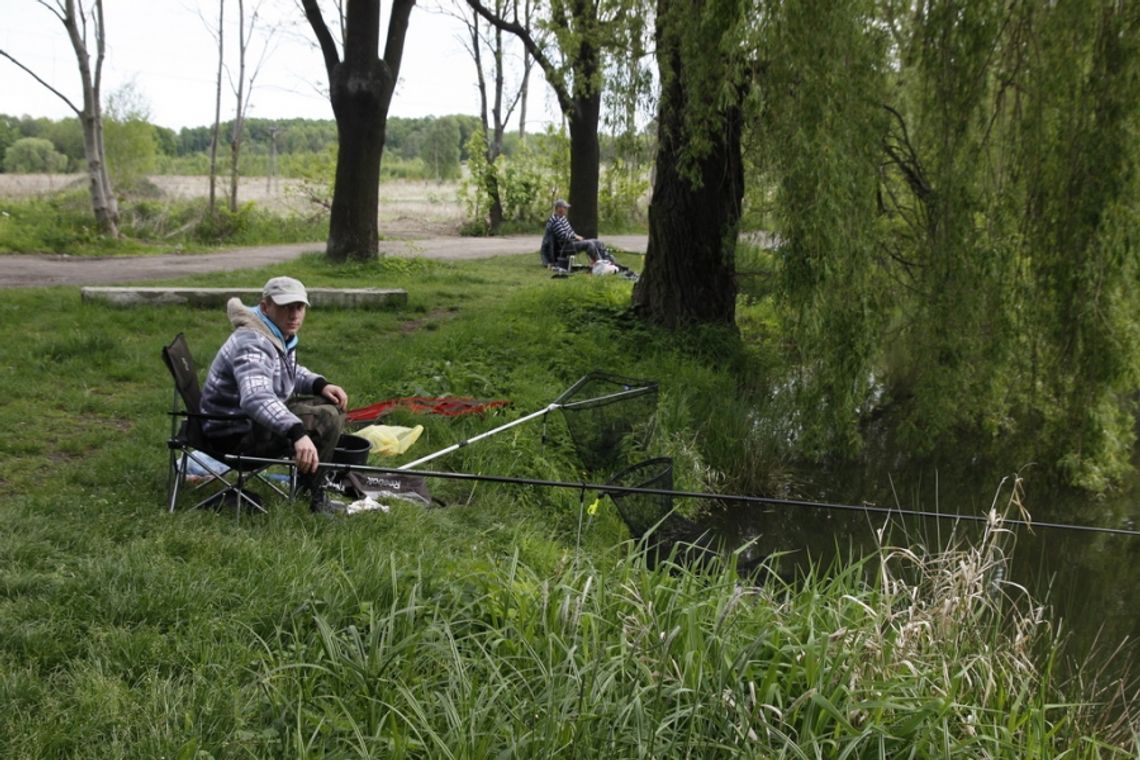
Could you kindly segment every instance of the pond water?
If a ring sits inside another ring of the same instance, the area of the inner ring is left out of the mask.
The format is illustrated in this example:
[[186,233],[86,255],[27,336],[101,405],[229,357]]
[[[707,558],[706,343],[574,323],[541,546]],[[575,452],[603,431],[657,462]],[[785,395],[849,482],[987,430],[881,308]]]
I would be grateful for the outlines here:
[[[1106,671],[1124,676],[1124,657],[1107,657],[1123,640],[1136,641],[1140,634],[1140,535],[1122,535],[1037,526],[1014,526],[1003,580],[1027,587],[1036,601],[1046,604],[1066,665],[1090,661],[1108,665]],[[838,555],[872,553],[876,546],[876,531],[888,524],[886,544],[938,549],[969,542],[977,545],[985,524],[871,513],[795,506],[774,506],[736,503],[717,518],[718,531],[731,546],[752,538],[759,553],[788,552],[779,566],[783,574],[811,560],[825,565]],[[968,466],[949,470],[927,467],[888,474],[867,469],[798,471],[796,496],[804,500],[857,505],[863,503],[902,509],[984,516],[993,505],[1001,514],[1009,503],[1016,473],[998,473]],[[1140,531],[1140,481],[1134,480],[1119,492],[1103,497],[1045,485],[1043,476],[1036,480],[1033,467],[1021,472],[1022,500],[1034,523],[1074,524]]]

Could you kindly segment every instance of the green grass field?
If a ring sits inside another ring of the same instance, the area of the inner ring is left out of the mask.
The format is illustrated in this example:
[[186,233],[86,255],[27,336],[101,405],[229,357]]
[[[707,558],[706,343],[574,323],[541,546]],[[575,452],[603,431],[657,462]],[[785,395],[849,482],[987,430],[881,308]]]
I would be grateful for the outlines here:
[[[988,544],[930,558],[893,550],[850,567],[822,568],[792,582],[741,583],[730,563],[705,573],[646,569],[610,503],[583,515],[594,494],[524,485],[440,479],[429,484],[443,509],[396,505],[392,511],[334,519],[308,514],[305,504],[276,500],[263,517],[208,511],[164,512],[171,387],[159,348],[183,330],[203,366],[229,331],[223,311],[173,307],[130,309],[81,302],[77,288],[6,290],[0,305],[4,394],[0,424],[0,756],[7,758],[519,757],[1023,758],[1136,756],[1135,724],[1090,704],[1097,696],[1052,679],[1048,625],[1028,600],[986,593]],[[313,255],[287,269],[310,286],[405,287],[409,306],[386,312],[312,310],[302,335],[301,360],[349,390],[352,407],[402,395],[460,395],[511,400],[501,414],[447,418],[394,413],[388,424],[425,424],[424,436],[396,465],[543,407],[583,374],[596,368],[662,383],[654,440],[626,457],[672,456],[677,488],[759,488],[779,465],[739,405],[760,404],[772,361],[764,346],[715,331],[665,335],[627,314],[630,283],[616,278],[550,279],[531,256],[458,263],[394,260],[336,268]],[[557,480],[585,480],[562,420],[554,415],[462,449],[432,464],[433,469]],[[277,270],[228,273],[177,283],[257,287]],[[760,303],[743,310],[742,325],[769,323]]]

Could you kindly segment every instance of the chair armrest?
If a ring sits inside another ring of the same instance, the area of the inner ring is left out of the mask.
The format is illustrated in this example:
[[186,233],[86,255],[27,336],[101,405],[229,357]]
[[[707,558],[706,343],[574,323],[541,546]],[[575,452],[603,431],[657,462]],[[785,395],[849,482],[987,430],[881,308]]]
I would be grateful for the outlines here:
[[166,413],[170,416],[199,420],[222,421],[239,421],[248,419],[248,416],[243,414],[232,415],[228,414],[211,414],[196,412],[182,411],[171,411]]

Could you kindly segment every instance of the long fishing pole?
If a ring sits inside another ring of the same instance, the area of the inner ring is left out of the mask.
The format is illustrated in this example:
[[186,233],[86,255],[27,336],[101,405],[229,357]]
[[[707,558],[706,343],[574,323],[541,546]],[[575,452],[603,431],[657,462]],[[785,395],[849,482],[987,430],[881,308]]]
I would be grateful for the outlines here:
[[547,414],[561,406],[557,403],[552,403],[546,407],[518,419],[451,445],[440,450],[403,465],[395,469],[405,471],[483,439],[535,418]]
[[574,384],[553,402],[543,408],[492,429],[463,440],[400,466],[397,470],[408,470],[486,438],[560,409],[572,409],[585,404],[612,403],[630,397],[652,392],[656,386],[644,386],[626,389],[599,397],[573,402],[562,402],[592,378],[589,374]]
[[[568,489],[579,491],[594,490],[609,495],[641,494],[704,499],[753,504],[848,511],[947,520],[987,523],[990,518],[984,515],[971,515],[889,507],[870,503],[853,504],[731,494],[723,494],[585,482],[563,481],[521,477],[406,469],[407,465],[397,468],[335,463],[321,463],[317,466],[323,470],[337,472],[369,472],[392,475],[413,475],[422,477],[535,486]],[[1001,522],[1007,525],[1089,532],[1134,537],[1140,536],[1140,530],[1003,518]],[[236,464],[243,462],[271,465],[293,466],[292,460],[253,457],[234,454],[224,458]]]

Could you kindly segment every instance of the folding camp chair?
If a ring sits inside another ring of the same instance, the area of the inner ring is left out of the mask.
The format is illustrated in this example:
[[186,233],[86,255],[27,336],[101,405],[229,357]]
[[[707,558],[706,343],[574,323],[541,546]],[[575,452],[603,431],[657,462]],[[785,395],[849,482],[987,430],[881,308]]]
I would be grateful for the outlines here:
[[540,260],[544,267],[554,267],[563,273],[571,273],[577,265],[577,253],[572,244],[559,244],[549,229],[545,231],[540,250]]
[[183,333],[179,333],[162,351],[164,361],[172,375],[174,387],[171,415],[171,434],[168,440],[169,458],[168,483],[168,510],[174,512],[181,488],[193,476],[200,478],[193,490],[211,487],[210,494],[196,502],[193,507],[234,505],[239,513],[243,506],[264,512],[258,496],[245,488],[251,480],[258,480],[283,497],[289,497],[296,489],[296,471],[291,465],[286,467],[288,487],[284,488],[268,477],[267,469],[279,465],[241,461],[239,452],[237,460],[225,460],[226,456],[235,454],[216,450],[202,431],[201,423],[208,419],[234,419],[233,416],[206,415],[199,412],[201,395],[197,370]]

